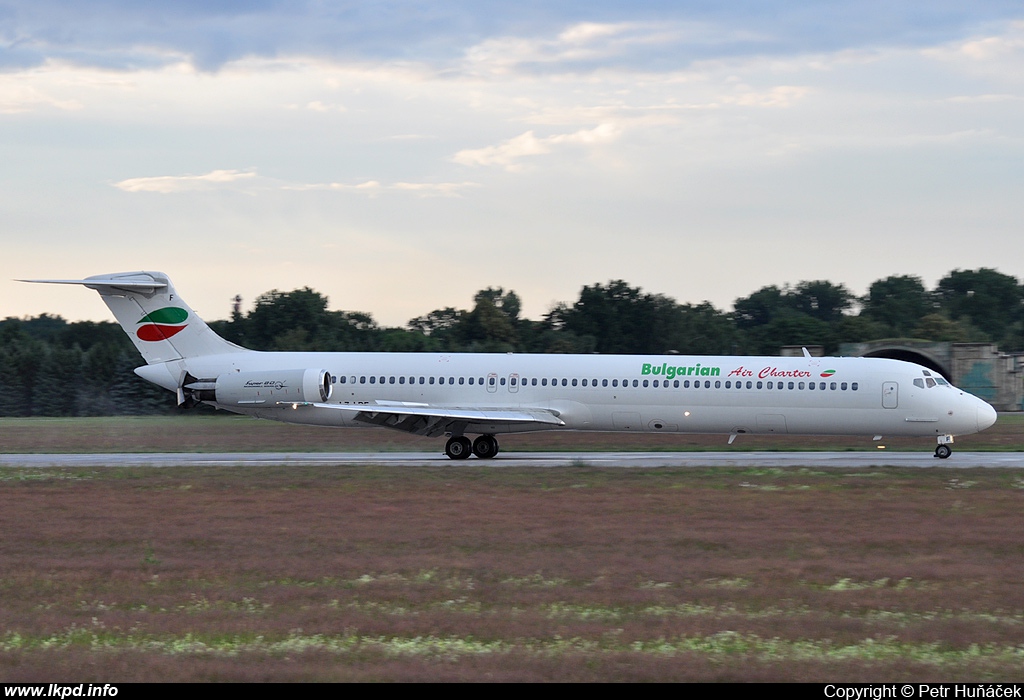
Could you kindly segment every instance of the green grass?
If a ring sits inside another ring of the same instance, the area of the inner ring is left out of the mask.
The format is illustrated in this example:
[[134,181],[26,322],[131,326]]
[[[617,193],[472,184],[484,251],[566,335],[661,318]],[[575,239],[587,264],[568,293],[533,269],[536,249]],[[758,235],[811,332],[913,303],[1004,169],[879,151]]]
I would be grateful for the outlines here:
[[[378,428],[338,429],[283,424],[224,414],[209,416],[188,415],[152,417],[63,418],[0,418],[0,451],[7,453],[196,452],[286,452],[411,451],[442,452],[444,439],[430,439]],[[576,432],[546,432],[501,436],[503,451],[823,451],[875,451],[878,444],[865,437],[740,436],[732,446],[727,445],[725,435],[632,434]],[[980,434],[957,438],[956,449],[975,451],[1024,451],[1024,414],[1002,414],[995,426]],[[931,439],[886,439],[886,449],[919,451],[933,447]]]
[[1024,589],[1020,575],[1024,521],[1024,470],[873,468],[869,480],[829,468],[608,469],[591,467],[490,469],[471,465],[461,469],[353,467],[0,469],[0,677],[9,682],[162,681],[514,680],[519,681],[806,681],[811,682],[1024,681]]

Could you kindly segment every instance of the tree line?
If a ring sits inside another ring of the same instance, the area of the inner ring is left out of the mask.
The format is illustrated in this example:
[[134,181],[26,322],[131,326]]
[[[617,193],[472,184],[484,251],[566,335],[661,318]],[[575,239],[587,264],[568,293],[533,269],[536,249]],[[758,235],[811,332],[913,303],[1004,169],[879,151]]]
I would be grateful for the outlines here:
[[[1024,351],[1024,288],[1016,278],[988,268],[952,271],[930,291],[916,275],[891,276],[871,284],[866,295],[859,298],[843,285],[823,280],[805,281],[792,286],[766,286],[734,302],[734,311],[722,311],[707,302],[682,305],[664,294],[648,293],[619,279],[583,287],[575,303],[558,303],[538,321],[521,317],[521,300],[514,291],[491,287],[475,293],[472,309],[441,308],[410,320],[405,327],[380,327],[368,313],[329,310],[327,297],[307,287],[289,292],[273,290],[259,296],[250,312],[234,311],[228,320],[208,322],[218,334],[243,346],[259,350],[423,352],[494,352],[640,354],[777,354],[784,345],[820,345],[833,354],[841,343],[901,337],[934,341],[995,342],[1005,351]],[[150,414],[175,410],[165,391],[138,379],[131,370],[142,361],[118,324],[111,322],[68,322],[58,316],[47,315],[0,320],[0,416],[74,416]]]

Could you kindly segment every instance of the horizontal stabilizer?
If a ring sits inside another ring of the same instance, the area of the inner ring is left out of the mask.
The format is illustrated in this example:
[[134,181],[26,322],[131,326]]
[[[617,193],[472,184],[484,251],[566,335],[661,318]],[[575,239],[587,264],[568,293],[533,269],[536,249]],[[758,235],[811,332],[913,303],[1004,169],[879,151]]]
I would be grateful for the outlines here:
[[167,287],[167,283],[151,279],[113,278],[90,278],[92,279],[74,280],[43,279],[16,280],[16,281],[32,283],[65,284],[83,285],[89,288],[96,289],[107,287],[150,291]]

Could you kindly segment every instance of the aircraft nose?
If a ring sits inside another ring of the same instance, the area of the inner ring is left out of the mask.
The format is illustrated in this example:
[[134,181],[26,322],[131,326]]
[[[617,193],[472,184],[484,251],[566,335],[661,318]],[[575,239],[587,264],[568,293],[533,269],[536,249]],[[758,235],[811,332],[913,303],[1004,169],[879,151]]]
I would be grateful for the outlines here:
[[997,414],[993,407],[987,403],[983,402],[983,405],[978,407],[977,412],[977,422],[978,430],[982,431],[990,427],[996,422]]

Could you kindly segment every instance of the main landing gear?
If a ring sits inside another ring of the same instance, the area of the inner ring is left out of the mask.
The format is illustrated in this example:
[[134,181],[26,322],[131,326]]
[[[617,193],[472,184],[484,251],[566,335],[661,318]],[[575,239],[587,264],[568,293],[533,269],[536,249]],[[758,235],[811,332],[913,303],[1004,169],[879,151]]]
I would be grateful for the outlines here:
[[482,459],[491,459],[499,452],[499,446],[495,437],[491,435],[482,435],[478,437],[471,443],[467,436],[452,436],[446,443],[445,453],[450,459],[457,460],[467,459],[471,453]]
[[934,457],[942,459],[946,459],[951,455],[952,451],[950,446],[953,442],[953,435],[942,435],[937,438],[939,444],[937,446],[935,450]]

